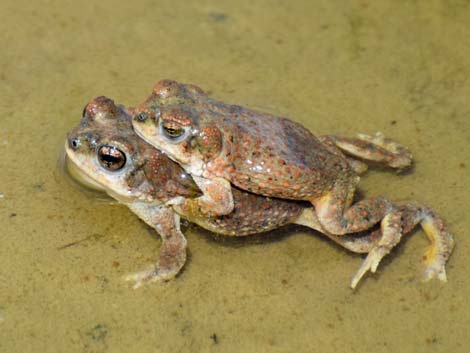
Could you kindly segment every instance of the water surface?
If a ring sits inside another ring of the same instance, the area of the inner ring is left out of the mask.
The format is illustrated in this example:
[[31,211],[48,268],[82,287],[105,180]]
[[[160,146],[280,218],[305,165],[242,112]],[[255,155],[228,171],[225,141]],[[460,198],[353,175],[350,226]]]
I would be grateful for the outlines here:
[[[113,1],[44,1],[4,0],[0,6],[0,117],[0,352],[13,352],[466,352],[470,342],[467,332],[470,324],[469,239],[470,104],[469,95],[470,59],[470,3],[466,1],[266,1],[137,1],[117,3]],[[158,237],[123,206],[99,201],[70,184],[56,170],[56,163],[66,132],[79,121],[84,104],[97,95],[107,95],[124,104],[135,105],[147,96],[155,82],[164,77],[197,84],[219,99],[293,117],[316,133],[350,134],[380,131],[410,147],[416,159],[414,170],[402,175],[374,170],[361,182],[363,195],[388,195],[395,200],[418,200],[431,205],[446,218],[458,244],[448,266],[448,284],[419,282],[420,260],[427,243],[423,231],[415,231],[382,263],[376,275],[367,276],[356,291],[349,289],[349,280],[363,260],[304,228],[287,228],[269,235],[267,240],[222,241],[193,226],[186,231],[191,255],[184,272],[174,282],[133,291],[122,279],[125,274],[144,269],[154,261],[160,245]]]

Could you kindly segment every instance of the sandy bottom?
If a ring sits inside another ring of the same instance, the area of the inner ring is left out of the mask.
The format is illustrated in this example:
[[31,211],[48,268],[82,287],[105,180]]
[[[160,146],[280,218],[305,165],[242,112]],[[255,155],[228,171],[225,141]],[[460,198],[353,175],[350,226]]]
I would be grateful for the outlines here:
[[[470,102],[468,98],[470,70],[470,4],[466,1],[241,1],[162,1],[100,2],[3,0],[1,5],[0,108],[0,352],[402,352],[467,352],[469,347],[470,303],[469,259],[470,199]],[[347,285],[363,258],[345,251],[316,233],[296,226],[251,239],[223,240],[192,226],[186,230],[191,257],[183,273],[173,282],[132,290],[122,277],[147,267],[154,261],[160,245],[159,237],[123,206],[100,201],[68,182],[55,166],[67,131],[79,121],[84,104],[97,95],[106,95],[125,105],[139,104],[149,93],[154,83],[164,77],[198,84],[219,99],[293,117],[317,134],[330,133],[346,135],[379,131],[411,148],[417,162],[410,172],[399,175],[386,171],[371,171],[360,184],[363,195],[387,195],[397,201],[418,200],[433,206],[447,220],[458,244],[448,266],[448,283],[420,283],[421,257],[428,243],[421,229],[412,234],[382,263],[376,275],[367,276],[355,292]]]

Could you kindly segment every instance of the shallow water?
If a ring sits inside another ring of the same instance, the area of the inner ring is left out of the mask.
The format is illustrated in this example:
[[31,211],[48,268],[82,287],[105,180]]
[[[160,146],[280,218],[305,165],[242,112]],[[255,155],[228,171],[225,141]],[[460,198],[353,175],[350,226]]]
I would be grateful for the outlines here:
[[[470,3],[466,1],[236,1],[134,1],[118,5],[108,0],[97,2],[3,0],[0,5],[0,99],[0,352],[439,352],[467,352],[470,339],[467,333],[470,322],[469,237],[470,102],[468,98],[470,70]],[[314,232],[299,228],[287,228],[256,240],[223,241],[193,226],[186,230],[191,256],[184,272],[173,282],[132,290],[122,279],[125,274],[144,269],[154,261],[160,244],[158,237],[123,206],[101,202],[78,189],[55,170],[65,133],[79,121],[84,104],[96,95],[107,95],[124,104],[135,105],[145,98],[156,81],[165,77],[197,84],[220,99],[294,117],[316,133],[349,134],[380,131],[410,147],[416,159],[414,170],[402,175],[375,170],[362,180],[361,189],[367,195],[387,194],[395,200],[418,200],[431,205],[446,218],[458,244],[448,266],[448,284],[419,282],[420,259],[427,244],[423,231],[415,231],[382,263],[377,274],[367,276],[355,292],[347,285],[363,258],[346,252]]]

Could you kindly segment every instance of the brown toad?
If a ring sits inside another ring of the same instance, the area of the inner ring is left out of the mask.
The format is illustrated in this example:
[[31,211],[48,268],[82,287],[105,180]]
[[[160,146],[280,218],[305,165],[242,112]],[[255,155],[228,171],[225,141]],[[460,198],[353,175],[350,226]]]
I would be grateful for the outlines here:
[[[159,82],[148,99],[136,108],[133,120],[133,126],[138,135],[177,162],[191,175],[203,194],[199,197],[187,199],[175,206],[188,213],[196,215],[218,216],[230,213],[233,209],[232,185],[256,194],[280,198],[310,201],[314,207],[317,219],[325,232],[338,236],[365,231],[380,222],[386,244],[379,245],[371,252],[363,270],[375,270],[379,262],[402,237],[402,211],[386,198],[380,197],[366,199],[353,203],[354,192],[359,181],[358,171],[362,171],[364,165],[346,155],[380,163],[399,169],[404,168],[411,164],[411,155],[406,148],[380,135],[370,137],[362,135],[356,139],[327,136],[317,138],[301,125],[288,119],[221,102],[210,98],[197,86],[165,80]],[[452,238],[447,230],[430,211],[423,219],[430,224],[427,234],[434,242],[437,238],[442,245],[439,254],[428,254],[429,265],[426,273],[429,278],[436,276],[445,281],[445,264],[452,248]]]

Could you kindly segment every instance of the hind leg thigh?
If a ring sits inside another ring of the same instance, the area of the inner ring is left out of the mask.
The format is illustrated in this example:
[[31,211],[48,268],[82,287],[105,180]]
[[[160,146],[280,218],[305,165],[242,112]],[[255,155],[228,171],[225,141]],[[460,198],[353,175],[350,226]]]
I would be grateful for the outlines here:
[[334,235],[342,235],[360,232],[369,229],[383,219],[387,213],[391,211],[393,207],[392,203],[388,199],[380,197],[361,200],[351,205],[353,198],[356,184],[358,180],[352,179],[344,181],[340,179],[330,192],[324,196],[318,199],[312,200],[318,220],[326,231]]

